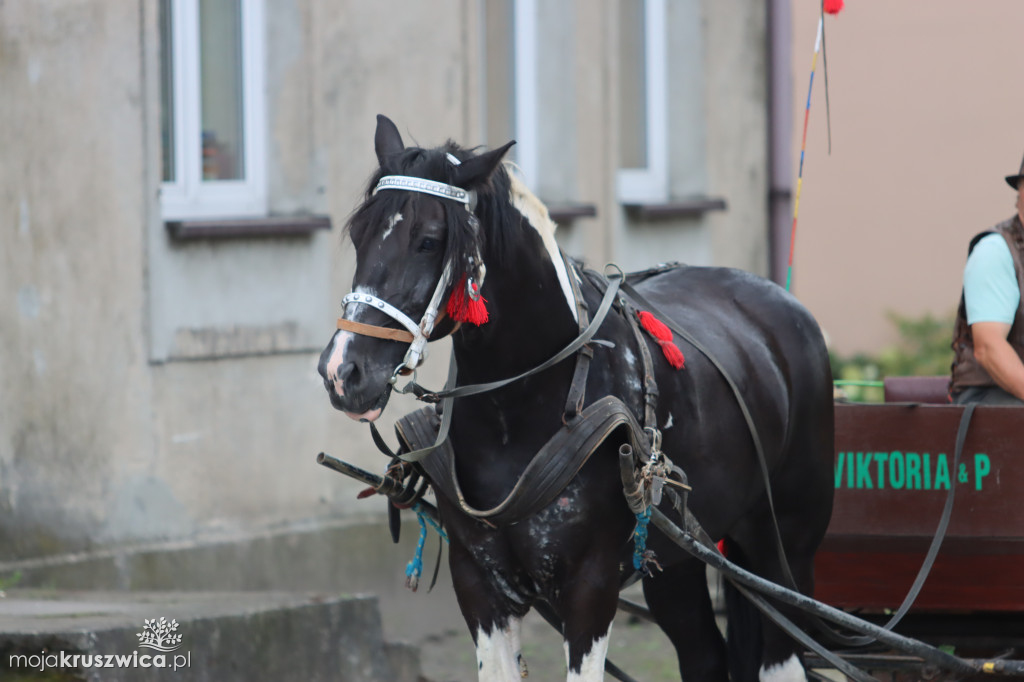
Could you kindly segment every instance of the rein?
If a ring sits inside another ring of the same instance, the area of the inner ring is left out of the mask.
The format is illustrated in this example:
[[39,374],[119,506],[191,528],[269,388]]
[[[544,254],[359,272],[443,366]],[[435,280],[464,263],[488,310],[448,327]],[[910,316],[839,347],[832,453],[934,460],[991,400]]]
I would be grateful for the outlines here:
[[[566,419],[574,418],[581,408],[583,398],[581,385],[585,383],[585,367],[589,362],[590,355],[584,347],[595,335],[611,308],[625,275],[619,269],[609,280],[609,285],[593,318],[575,339],[548,360],[529,370],[509,378],[487,383],[456,386],[457,370],[453,350],[445,389],[438,391],[429,391],[412,380],[400,388],[396,386],[395,391],[402,394],[414,393],[420,401],[431,403],[441,402],[441,421],[433,444],[397,456],[407,462],[419,462],[431,454],[447,440],[451,422],[454,399],[495,390],[511,383],[546,370],[582,350],[578,356],[578,363],[566,408]],[[579,306],[581,326],[586,323],[585,309]],[[370,422],[371,430],[375,430],[375,426]],[[582,302],[582,297],[577,295],[577,300]]]

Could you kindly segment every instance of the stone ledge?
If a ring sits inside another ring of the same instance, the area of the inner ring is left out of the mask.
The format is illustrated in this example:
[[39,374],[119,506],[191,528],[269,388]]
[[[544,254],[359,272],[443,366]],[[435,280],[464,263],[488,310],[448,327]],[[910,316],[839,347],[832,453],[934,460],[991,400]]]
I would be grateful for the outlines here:
[[[353,682],[415,682],[420,676],[419,650],[411,645],[385,643],[376,597],[273,592],[56,592],[14,590],[0,601],[0,670],[5,681],[46,680],[100,682],[144,682],[187,679],[202,682],[247,682],[254,680],[325,682],[341,679]],[[140,646],[139,633],[143,632],[146,619],[176,620],[175,634],[182,634],[181,646],[161,660],[168,666],[146,667],[137,666],[141,656],[160,653]],[[28,670],[26,663],[32,659],[11,656],[39,657],[43,652],[56,655],[81,656],[71,667]],[[126,667],[85,667],[82,656],[98,656],[116,666],[118,655]]]

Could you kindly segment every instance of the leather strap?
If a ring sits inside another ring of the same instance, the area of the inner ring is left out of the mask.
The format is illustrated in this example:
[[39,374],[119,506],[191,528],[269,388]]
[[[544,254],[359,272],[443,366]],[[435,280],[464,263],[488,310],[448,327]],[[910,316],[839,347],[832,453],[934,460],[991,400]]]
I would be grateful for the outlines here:
[[646,309],[657,315],[671,330],[704,355],[719,372],[730,388],[743,415],[753,442],[762,474],[767,499],[772,519],[776,546],[784,576],[789,583],[789,587],[796,588],[796,582],[793,577],[785,551],[777,519],[765,452],[756,425],[740,390],[726,369],[712,353],[691,334],[679,326],[673,319],[662,312],[628,283],[624,283],[622,288],[625,293]]
[[[489,509],[477,509],[468,503],[457,479],[453,447],[447,440],[420,462],[435,488],[457,504],[462,511],[472,517],[504,525],[514,524],[534,514],[545,507],[561,493],[599,446],[619,427],[626,425],[635,447],[644,447],[642,430],[627,406],[614,396],[606,396],[587,407],[571,425],[560,428],[532,459],[508,495],[497,505]],[[434,440],[438,427],[436,413],[430,408],[425,408],[401,418],[396,425],[397,436],[412,450]]]
[[414,339],[413,334],[408,331],[400,329],[375,326],[353,321],[347,320],[343,318],[338,318],[337,323],[337,328],[343,330],[367,336],[406,343],[411,343]]
[[[935,534],[917,575],[902,603],[886,624],[882,627],[887,630],[892,630],[902,619],[912,606],[924,584],[930,572],[946,534],[951,517],[957,484],[954,476],[954,480],[951,484]],[[966,437],[976,404],[966,404],[962,413],[955,442],[954,457],[952,471],[958,471],[961,457]],[[865,637],[858,643],[867,644],[876,640],[871,637]]]
[[[574,374],[568,390],[565,409],[563,415],[563,423],[568,424],[578,417],[583,408],[585,399],[586,385],[593,353],[592,349],[585,345],[578,350]],[[583,334],[590,322],[588,306],[580,291],[576,270],[566,255],[562,253],[562,257],[577,313],[579,335]]]
[[584,331],[558,353],[540,365],[509,378],[486,383],[465,385],[434,392],[429,391],[412,382],[398,392],[405,393],[411,391],[417,394],[419,399],[429,402],[435,402],[442,398],[457,398],[491,391],[545,370],[568,358],[592,339],[603,322],[615,298],[623,279],[621,273],[608,279],[610,284],[593,319]]

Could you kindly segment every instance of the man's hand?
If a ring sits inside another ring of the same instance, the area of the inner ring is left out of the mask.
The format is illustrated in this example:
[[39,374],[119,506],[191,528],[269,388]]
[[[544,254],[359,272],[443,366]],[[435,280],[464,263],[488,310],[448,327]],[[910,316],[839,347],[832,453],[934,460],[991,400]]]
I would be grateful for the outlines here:
[[977,322],[971,326],[974,344],[974,354],[976,359],[1002,389],[1024,401],[1024,364],[1006,339],[1012,325],[1000,322]]

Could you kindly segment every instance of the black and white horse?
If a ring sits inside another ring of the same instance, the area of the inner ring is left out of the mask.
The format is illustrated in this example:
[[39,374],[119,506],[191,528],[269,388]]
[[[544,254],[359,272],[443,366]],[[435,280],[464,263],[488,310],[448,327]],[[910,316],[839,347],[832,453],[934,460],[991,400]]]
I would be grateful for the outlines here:
[[[745,272],[721,268],[678,267],[651,274],[636,283],[636,292],[713,352],[721,367],[676,335],[685,362],[671,365],[653,335],[635,333],[626,314],[610,313],[587,348],[593,355],[585,383],[585,406],[611,395],[624,402],[640,422],[645,412],[645,354],[649,354],[657,384],[656,420],[663,453],[686,472],[692,489],[687,505],[713,540],[723,539],[729,559],[777,583],[788,582],[776,541],[779,536],[798,588],[809,595],[813,587],[813,557],[831,516],[833,416],[831,377],[823,338],[812,316],[780,287]],[[394,123],[381,115],[374,140],[379,167],[348,227],[357,255],[356,275],[337,331],[322,354],[319,369],[333,405],[353,417],[372,421],[382,413],[398,373],[416,367],[427,339],[452,334],[459,385],[486,383],[517,375],[543,364],[580,334],[580,296],[593,316],[605,285],[561,256],[547,210],[501,162],[509,146],[479,154],[450,142],[436,149],[406,148]],[[610,435],[549,504],[514,523],[486,522],[463,513],[467,506],[488,509],[505,500],[537,452],[564,426],[566,399],[577,368],[572,356],[544,370],[480,395],[453,401],[449,437],[463,500],[439,491],[436,502],[450,541],[450,566],[458,601],[476,645],[480,681],[520,679],[519,625],[532,605],[545,601],[562,621],[569,681],[603,680],[603,666],[623,573],[631,573],[637,517],[626,505],[619,468],[619,447],[628,440],[623,428]],[[644,594],[654,616],[677,650],[680,671],[686,680],[806,680],[797,645],[771,622],[750,611],[730,623],[729,647],[716,626],[703,565],[653,530],[647,544],[661,566],[643,578]],[[752,431],[760,438],[774,504],[775,527]],[[747,406],[754,429],[748,428],[740,402]],[[370,335],[391,327],[393,338]],[[743,400],[728,386],[728,373]]]

